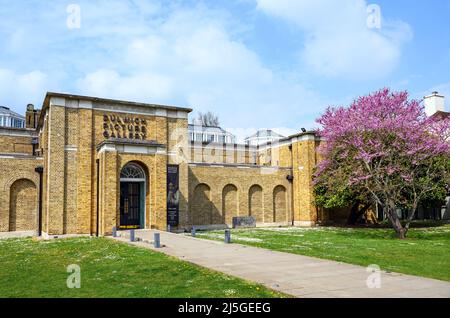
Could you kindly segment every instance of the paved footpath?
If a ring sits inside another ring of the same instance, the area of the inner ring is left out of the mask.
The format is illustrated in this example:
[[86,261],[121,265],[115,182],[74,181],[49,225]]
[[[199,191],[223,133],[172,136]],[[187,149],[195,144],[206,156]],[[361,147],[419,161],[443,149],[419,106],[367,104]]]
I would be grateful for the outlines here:
[[[450,298],[450,283],[443,281],[396,273],[380,272],[381,288],[368,288],[366,283],[370,273],[365,267],[299,255],[280,252],[237,244],[228,244],[176,234],[151,230],[140,230],[136,232],[136,237],[142,240],[131,244],[156,250],[192,263],[231,275],[262,284],[272,289],[298,297],[426,297],[441,297]],[[155,231],[160,233],[162,248],[155,249],[152,244]],[[123,237],[115,238],[121,241],[128,241],[126,232],[120,232]]]

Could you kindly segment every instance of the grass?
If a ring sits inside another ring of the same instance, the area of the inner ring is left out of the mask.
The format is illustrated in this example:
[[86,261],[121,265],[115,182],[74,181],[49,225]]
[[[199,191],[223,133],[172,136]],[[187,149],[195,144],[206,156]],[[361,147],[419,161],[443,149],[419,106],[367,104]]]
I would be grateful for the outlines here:
[[[184,297],[283,297],[283,295],[253,283],[206,269],[159,253],[103,238],[74,238],[43,241],[34,239],[16,239],[0,240],[0,297],[172,297],[177,298]],[[68,289],[66,282],[69,275],[66,267],[71,264],[78,264],[81,269],[81,288]]]
[[[345,228],[329,227],[307,228],[264,228],[232,230],[232,242],[275,250],[366,266],[373,264],[377,264],[384,270],[450,281],[450,223],[429,227],[421,227],[421,224],[417,224],[409,231],[407,240],[400,240],[396,238],[393,230],[385,228]],[[213,231],[209,232],[197,232],[197,237],[216,240],[223,240],[223,231]]]

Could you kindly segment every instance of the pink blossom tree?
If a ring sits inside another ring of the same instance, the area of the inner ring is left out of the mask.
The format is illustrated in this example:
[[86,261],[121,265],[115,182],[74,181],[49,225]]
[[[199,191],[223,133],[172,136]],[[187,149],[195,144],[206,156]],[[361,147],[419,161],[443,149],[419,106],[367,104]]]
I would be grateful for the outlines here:
[[[405,238],[411,221],[421,200],[441,190],[443,185],[449,185],[450,142],[450,118],[435,118],[426,116],[420,101],[408,98],[408,92],[392,92],[386,88],[372,94],[358,98],[348,108],[342,107],[328,108],[317,121],[322,127],[318,132],[325,140],[319,150],[325,159],[319,163],[314,178],[315,184],[329,189],[338,185],[341,191],[363,194],[381,207],[400,238]],[[403,225],[396,212],[398,207],[406,208],[409,213]]]

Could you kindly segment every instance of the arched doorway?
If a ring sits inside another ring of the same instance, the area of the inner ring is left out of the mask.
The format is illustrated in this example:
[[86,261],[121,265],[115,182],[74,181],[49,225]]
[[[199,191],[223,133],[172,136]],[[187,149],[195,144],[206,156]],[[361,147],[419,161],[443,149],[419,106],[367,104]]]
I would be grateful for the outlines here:
[[131,162],[123,167],[120,174],[120,222],[119,227],[122,229],[134,229],[145,228],[145,208],[146,186],[146,175],[144,170],[139,164]]

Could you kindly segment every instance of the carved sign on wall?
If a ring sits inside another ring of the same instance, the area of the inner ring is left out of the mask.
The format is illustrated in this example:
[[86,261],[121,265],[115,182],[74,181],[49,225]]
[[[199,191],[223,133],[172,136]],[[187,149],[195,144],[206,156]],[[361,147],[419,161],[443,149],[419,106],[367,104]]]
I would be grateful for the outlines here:
[[111,114],[112,115],[103,114],[103,135],[106,139],[113,138],[117,138],[136,139],[145,140],[147,136],[147,122],[145,118],[136,117],[130,116],[122,116]]

